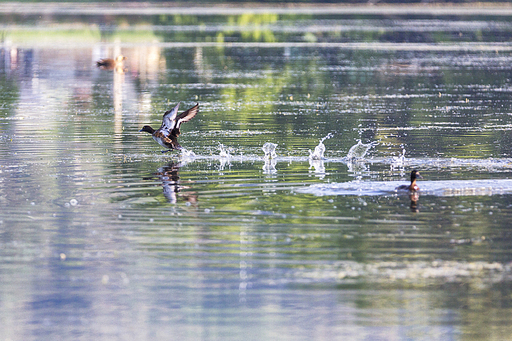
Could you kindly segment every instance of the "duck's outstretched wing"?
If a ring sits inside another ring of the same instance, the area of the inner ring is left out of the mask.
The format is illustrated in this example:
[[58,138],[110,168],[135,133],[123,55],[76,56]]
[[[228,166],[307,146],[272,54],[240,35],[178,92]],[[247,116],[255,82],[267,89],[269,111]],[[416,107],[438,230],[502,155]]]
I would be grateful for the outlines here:
[[173,133],[176,137],[180,134],[180,130],[179,130],[182,123],[187,122],[193,118],[194,117],[195,117],[198,112],[199,103],[198,105],[198,102],[195,106],[187,110],[176,116],[175,121],[175,125],[173,129]]
[[176,126],[176,118],[178,110],[179,110],[180,102],[172,109],[164,113],[163,118],[162,124],[158,131],[162,132],[167,137]]

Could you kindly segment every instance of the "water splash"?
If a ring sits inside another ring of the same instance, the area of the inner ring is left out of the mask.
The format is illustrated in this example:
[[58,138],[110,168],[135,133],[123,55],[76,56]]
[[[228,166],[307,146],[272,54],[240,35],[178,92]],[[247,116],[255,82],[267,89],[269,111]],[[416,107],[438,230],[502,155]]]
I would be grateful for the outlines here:
[[[224,171],[224,170],[226,167],[231,168],[231,162],[229,159],[229,157],[221,157],[219,160],[219,164],[218,169],[220,172]],[[221,175],[223,174],[222,172]]]
[[265,158],[268,159],[272,159],[276,158],[277,154],[276,156],[275,150],[277,146],[277,144],[266,142],[262,147],[263,152],[265,153]]
[[323,160],[318,160],[309,158],[309,166],[310,164],[309,170],[314,169],[314,171],[315,175],[321,179],[323,179],[325,176],[326,175],[324,162]]
[[231,157],[230,150],[231,152],[231,148],[227,147],[224,145],[220,143],[219,144],[219,149],[220,151],[219,156],[222,158],[229,158]]
[[325,146],[321,141],[315,148],[313,152],[312,153],[310,149],[309,152],[309,158],[312,160],[321,160],[324,158]]
[[333,135],[334,134],[330,133],[329,134],[321,139],[319,143],[315,148],[313,152],[312,153],[310,149],[309,152],[309,158],[312,160],[320,160],[324,159],[325,146],[323,143],[326,139],[330,139]]
[[186,148],[181,148],[181,152],[180,156],[183,158],[192,158],[196,156],[196,155],[193,151],[185,149]]
[[265,158],[265,162],[262,168],[264,174],[269,175],[276,174],[277,172],[276,168],[275,167],[277,163],[277,160],[274,158]]
[[402,145],[402,154],[399,156],[398,157],[394,156],[391,161],[391,168],[394,169],[394,167],[398,167],[406,165],[405,164],[405,158],[406,150]]
[[359,179],[362,179],[363,175],[367,172],[368,172],[368,165],[363,162],[354,162],[348,161],[347,164],[349,175],[353,176]]
[[330,133],[324,137],[320,140],[320,143],[322,143],[326,140],[331,138],[335,135],[332,133]]
[[368,151],[368,150],[374,146],[378,145],[378,142],[372,142],[367,144],[363,144],[360,139],[359,141],[358,139],[358,143],[351,147],[347,155],[347,159],[351,160],[352,159],[359,159],[364,158],[364,157]]

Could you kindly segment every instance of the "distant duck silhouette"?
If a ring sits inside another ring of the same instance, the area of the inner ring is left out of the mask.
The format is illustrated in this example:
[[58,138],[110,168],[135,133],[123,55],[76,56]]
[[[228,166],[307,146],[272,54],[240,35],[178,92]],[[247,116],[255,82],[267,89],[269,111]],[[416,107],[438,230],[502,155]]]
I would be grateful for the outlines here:
[[416,183],[416,179],[421,179],[422,177],[419,172],[420,171],[414,170],[411,173],[411,184],[409,185],[401,185],[396,188],[396,190],[400,190],[402,191],[406,190],[411,191],[417,191],[420,189],[418,185]]
[[101,59],[96,62],[97,67],[101,68],[99,69],[110,70],[119,68],[123,69],[123,61],[127,59],[126,58],[125,56],[120,55],[115,58],[116,59],[107,58]]
[[191,120],[198,112],[199,103],[178,115],[177,113],[180,105],[179,102],[173,109],[164,113],[161,127],[157,130],[147,125],[142,128],[139,132],[146,132],[152,134],[153,139],[162,146],[166,148],[162,153],[177,149],[177,150],[182,149],[177,140],[177,138],[180,134],[180,125]]

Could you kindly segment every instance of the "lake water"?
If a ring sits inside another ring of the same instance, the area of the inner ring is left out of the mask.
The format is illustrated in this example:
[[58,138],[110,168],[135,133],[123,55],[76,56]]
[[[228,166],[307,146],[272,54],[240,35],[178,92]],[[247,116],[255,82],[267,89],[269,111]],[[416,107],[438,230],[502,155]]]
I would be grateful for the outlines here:
[[[0,338],[6,340],[277,340],[507,340],[512,333],[512,72],[512,12],[507,8],[465,11],[454,9],[435,12],[389,8],[380,14],[362,8],[328,8],[323,11],[242,9],[119,8],[115,10],[86,6],[45,8],[27,4],[24,10],[1,4],[0,95]],[[186,149],[163,154],[150,135],[139,131],[146,124],[159,127],[163,113],[181,101],[183,111],[199,102],[199,115],[181,126],[180,144]],[[420,197],[394,191],[397,184],[406,184],[413,168],[422,173]],[[123,66],[113,71],[97,69],[96,60],[120,54],[128,57]]]

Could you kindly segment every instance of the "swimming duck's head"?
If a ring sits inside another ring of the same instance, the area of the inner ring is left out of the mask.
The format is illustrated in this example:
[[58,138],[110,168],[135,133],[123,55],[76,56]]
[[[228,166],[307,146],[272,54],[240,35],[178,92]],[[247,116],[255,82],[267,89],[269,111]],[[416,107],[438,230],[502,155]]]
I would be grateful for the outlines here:
[[423,178],[420,174],[418,170],[413,170],[411,173],[411,182],[412,182],[417,179],[421,179]]

